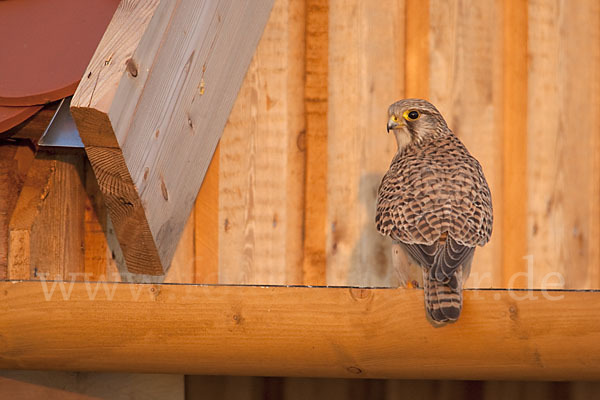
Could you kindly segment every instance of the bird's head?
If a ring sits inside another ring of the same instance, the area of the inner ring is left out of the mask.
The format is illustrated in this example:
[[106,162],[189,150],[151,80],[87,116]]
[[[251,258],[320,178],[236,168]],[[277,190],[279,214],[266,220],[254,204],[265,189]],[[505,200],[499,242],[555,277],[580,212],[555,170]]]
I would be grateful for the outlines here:
[[398,150],[400,150],[410,143],[424,139],[428,137],[446,132],[448,128],[444,119],[438,110],[432,104],[425,100],[419,99],[403,99],[392,104],[388,110],[387,132],[392,131],[395,135],[398,146]]

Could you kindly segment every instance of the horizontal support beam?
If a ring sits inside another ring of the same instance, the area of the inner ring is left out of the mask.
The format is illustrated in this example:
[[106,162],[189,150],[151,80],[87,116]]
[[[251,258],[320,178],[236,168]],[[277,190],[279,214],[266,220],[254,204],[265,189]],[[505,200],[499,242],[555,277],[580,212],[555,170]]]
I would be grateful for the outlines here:
[[0,282],[0,369],[36,369],[284,376],[383,378],[600,380],[600,293],[587,291],[550,291],[466,290],[463,314],[456,324],[434,329],[424,318],[422,290],[413,289],[386,289],[178,285],[73,283],[39,282]]

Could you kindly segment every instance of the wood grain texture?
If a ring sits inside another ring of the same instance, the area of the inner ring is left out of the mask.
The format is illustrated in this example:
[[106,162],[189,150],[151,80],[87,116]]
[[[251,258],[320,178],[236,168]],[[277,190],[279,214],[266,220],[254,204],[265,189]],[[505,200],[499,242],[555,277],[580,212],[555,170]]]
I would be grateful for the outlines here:
[[303,10],[300,2],[277,0],[266,28],[247,73],[221,142],[219,173],[219,283],[302,283],[302,224],[303,212],[302,191],[304,163],[297,139],[304,129],[302,94],[304,71],[296,63],[303,57],[296,52],[305,48],[301,33],[304,28]]
[[28,139],[37,144],[37,142],[49,124],[55,113],[58,106],[59,102],[53,102],[43,107],[42,109],[26,120],[18,125],[4,132],[0,133],[0,137],[11,137],[19,139]]
[[430,99],[430,94],[429,87],[430,65],[430,0],[405,0],[405,59],[405,98],[417,98]]
[[194,278],[192,282],[199,283],[219,283],[219,277],[219,183],[220,145],[218,145],[209,166],[196,200],[194,211],[195,215],[194,232],[195,247],[194,252]]
[[529,221],[528,225],[529,253],[532,257],[534,274],[530,282],[536,287],[600,287],[600,265],[599,240],[600,212],[598,202],[600,187],[599,153],[600,99],[600,3],[593,1],[583,1],[574,6],[552,1],[537,0],[529,2],[529,45],[528,150],[528,203]]
[[123,245],[126,257],[130,261],[127,266],[130,273],[145,273],[159,275],[164,272],[141,206],[141,201],[132,181],[114,132],[108,113],[114,101],[118,86],[126,70],[127,62],[131,58],[141,39],[158,5],[158,0],[151,1],[121,1],[95,53],[73,98],[71,111],[76,122],[87,153],[100,187],[106,198],[106,203],[112,221],[117,221],[115,228],[116,235]]
[[491,241],[482,249],[476,250],[470,277],[466,284],[467,287],[483,287],[500,286],[502,282],[502,241],[503,233],[501,210],[503,196],[502,115],[502,15],[501,2],[490,0],[474,2],[457,0],[442,3],[430,8],[430,99],[444,116],[449,126],[461,139],[474,157],[481,163],[491,191],[494,208],[494,227]]
[[[95,85],[109,85],[100,99],[94,100],[95,90],[88,94],[83,89],[75,95],[72,110],[95,171],[111,182],[99,184],[107,196],[107,204],[130,272],[159,275],[168,269],[207,168],[271,8],[273,0],[233,5],[226,1],[213,0],[205,3],[185,1],[179,2],[161,2],[150,15],[154,15],[138,41],[122,43],[115,39],[123,33],[118,29],[107,32],[85,76],[92,72],[89,82],[106,61],[99,54],[117,52],[122,63],[111,72],[111,77],[105,81],[96,80]],[[140,13],[144,20],[147,10],[140,6],[132,12],[119,8],[123,15],[114,18],[135,20]],[[118,81],[116,93],[112,91]],[[88,150],[94,147],[94,155]]]
[[328,0],[307,0],[306,5],[306,19],[305,94],[305,108],[306,130],[303,144],[306,151],[305,178],[304,244],[303,273],[303,283],[311,285],[326,285],[326,236],[327,214],[327,175],[328,93],[328,36],[329,4]]
[[9,235],[9,222],[16,204],[22,181],[20,181],[17,172],[17,162],[12,157],[4,159],[0,159],[0,193],[3,193],[0,197],[0,281],[8,278],[8,257]]
[[424,317],[422,290],[283,287],[204,286],[115,284],[114,291],[98,291],[92,301],[86,283],[74,283],[66,301],[57,284],[44,286],[39,282],[0,282],[0,328],[3,350],[0,356],[0,368],[133,371],[174,373],[382,378],[495,379],[600,379],[600,331],[596,316],[600,311],[597,292],[512,292],[500,290],[466,290],[464,313],[457,323],[440,329],[432,327]]
[[82,271],[84,264],[84,215],[85,195],[83,154],[76,152],[43,153],[37,154],[27,175],[9,225],[8,274],[10,279],[37,279],[43,276],[47,279],[83,280]]
[[196,225],[195,216],[196,214],[194,208],[189,217],[176,249],[171,266],[165,278],[164,282],[169,283],[194,283],[196,275],[195,264],[195,231]]
[[52,175],[56,169],[55,161],[43,158],[34,161],[26,176],[9,224],[8,263],[8,279],[30,279],[31,255],[31,232],[52,184]]
[[503,102],[502,135],[503,139],[502,204],[495,208],[501,212],[502,220],[496,219],[505,229],[501,229],[502,255],[502,287],[527,287],[526,279],[514,278],[528,268],[524,260],[527,254],[527,202],[524,198],[528,191],[527,171],[528,165],[528,131],[527,126],[528,106],[528,92],[527,88],[528,74],[528,6],[526,1],[518,0],[502,1],[503,44],[502,48]]
[[93,281],[104,280],[110,280],[108,274],[108,246],[106,238],[107,230],[107,212],[103,197],[93,172],[90,164],[86,161],[84,165],[85,191],[86,189],[84,220],[84,267],[85,279]]
[[392,136],[386,134],[387,107],[402,96],[404,89],[404,3],[395,1],[369,2],[354,1],[350,2],[332,1],[329,8],[328,156],[327,169],[327,283],[331,285],[350,284],[381,285],[393,285],[398,282],[391,264],[391,242],[376,231],[374,222],[376,191],[396,151],[396,145]]

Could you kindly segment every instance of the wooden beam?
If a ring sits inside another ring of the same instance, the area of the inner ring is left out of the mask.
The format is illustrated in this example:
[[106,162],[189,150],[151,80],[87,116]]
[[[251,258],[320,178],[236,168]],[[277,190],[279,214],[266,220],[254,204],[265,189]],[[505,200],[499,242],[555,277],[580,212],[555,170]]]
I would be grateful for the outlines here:
[[58,369],[82,371],[127,371],[204,374],[384,378],[600,380],[600,335],[598,291],[550,291],[465,290],[465,310],[456,324],[438,328],[431,326],[424,316],[422,291],[415,289],[389,289],[170,285],[102,283],[79,282],[1,282],[0,287],[0,369]]
[[246,1],[233,6],[229,1],[215,0],[199,3],[192,0],[177,2],[136,2],[132,5],[121,3],[89,66],[73,99],[71,109],[102,191],[130,272],[161,276],[169,267],[177,244],[234,101],[271,9],[273,0]]
[[8,265],[8,279],[36,279],[45,274],[51,279],[71,279],[77,277],[69,273],[79,273],[84,263],[84,225],[85,199],[84,156],[82,151],[61,150],[54,153],[38,152],[30,168],[26,177],[9,224]]

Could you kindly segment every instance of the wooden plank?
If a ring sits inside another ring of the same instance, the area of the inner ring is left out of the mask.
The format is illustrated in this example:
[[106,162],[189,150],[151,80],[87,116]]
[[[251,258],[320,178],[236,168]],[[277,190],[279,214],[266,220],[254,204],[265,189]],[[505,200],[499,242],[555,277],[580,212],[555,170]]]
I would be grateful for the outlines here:
[[86,161],[84,164],[85,188],[87,196],[85,198],[84,227],[84,267],[85,279],[92,281],[105,280],[110,280],[108,274],[108,246],[106,237],[107,231],[107,212],[103,197],[94,175],[90,164]]
[[13,158],[7,159],[0,159],[0,249],[0,281],[8,278],[8,255],[9,233],[9,222],[16,203],[21,186],[16,172],[17,168],[17,163]]
[[491,0],[472,2],[454,0],[438,4],[430,9],[430,99],[444,116],[449,126],[461,139],[470,151],[481,163],[491,191],[494,208],[494,229],[491,241],[482,249],[477,249],[467,287],[499,287],[502,283],[502,246],[503,154],[502,119],[503,115],[502,56],[502,2]]
[[326,285],[326,236],[327,214],[327,169],[328,81],[328,34],[329,4],[328,0],[307,0],[306,5],[306,51],[305,66],[306,70],[305,95],[305,107],[306,131],[303,144],[306,151],[305,186],[303,284],[311,285]]
[[[128,234],[134,243],[130,246],[125,242],[126,254],[135,254],[137,258],[148,252],[149,256],[143,258],[147,264],[146,268],[150,268],[157,273],[162,272],[162,266],[158,265],[156,249],[149,249],[145,247],[151,236],[146,222],[135,221],[141,219],[139,208],[141,204],[132,186],[133,184],[114,135],[110,120],[107,115],[114,100],[118,86],[132,56],[157,8],[159,0],[146,1],[121,2],[118,7],[88,67],[71,103],[73,116],[78,126],[81,138],[87,146],[86,150],[102,191],[106,197],[106,203],[112,218],[121,221],[125,215],[134,221],[124,228],[121,223],[117,224],[116,235],[121,238]],[[145,272],[136,267],[139,260],[132,265],[131,273]],[[133,208],[133,210],[123,210],[123,207]],[[111,165],[111,160],[116,161]]]
[[[90,159],[100,183],[129,271],[152,275],[162,275],[168,268],[210,161],[271,8],[272,0],[235,4],[220,0],[198,3],[192,0],[178,2],[163,1],[152,11],[139,4],[134,11],[119,8],[114,18],[124,23],[153,15],[142,36],[125,43],[118,41],[130,27],[122,30],[117,22],[111,23],[83,79],[83,85],[74,96],[71,108]],[[117,53],[121,64],[108,72],[107,79],[99,79],[106,61],[100,55]],[[97,98],[96,93],[99,86],[108,86]]]
[[[547,291],[466,290],[463,314],[457,323],[441,328],[431,326],[424,316],[422,290],[398,289],[162,285],[115,284],[114,291],[98,291],[92,299],[89,285],[74,282],[69,292],[60,290],[57,284],[44,286],[39,282],[0,282],[0,330],[3,340],[0,368],[162,372],[167,373],[385,378],[488,379],[600,379],[600,331],[597,316],[600,311],[599,292]],[[136,332],[152,332],[141,340],[130,340]]]
[[9,227],[13,212],[16,206],[19,195],[30,166],[33,161],[34,151],[27,141],[18,140],[14,141],[12,140],[4,143],[0,144],[0,246],[0,279],[8,279],[8,259],[9,237]]
[[75,152],[61,152],[54,153],[38,152],[26,178],[9,225],[9,279],[36,279],[43,276],[47,279],[83,280],[85,238],[84,234],[85,192],[84,181],[83,153]]
[[303,74],[297,51],[304,48],[303,36],[297,33],[305,28],[300,1],[277,0],[254,57],[222,138],[219,167],[219,283],[241,283],[278,284],[302,282],[302,223],[303,213],[302,192],[304,161],[297,143],[304,127],[302,98]]
[[600,211],[597,199],[600,195],[599,143],[598,130],[600,123],[600,19],[600,3],[593,1],[583,1],[564,7],[554,1],[537,0],[529,2],[529,53],[528,144],[529,154],[528,165],[529,253],[532,257],[534,274],[531,279],[534,286],[600,288],[600,252],[598,244],[600,239]]
[[391,262],[391,242],[376,231],[374,219],[377,188],[396,151],[396,145],[392,135],[387,135],[385,130],[387,110],[390,104],[402,97],[404,90],[404,2],[390,1],[377,2],[347,1],[332,1],[329,8],[328,158],[327,209],[327,284],[393,285],[398,283]]
[[56,167],[55,161],[46,158],[35,159],[29,170],[25,179],[11,218],[9,225],[8,266],[8,279],[30,279],[31,254],[31,232],[53,182],[52,177]]
[[195,210],[192,210],[176,249],[171,266],[165,278],[164,282],[169,283],[195,283],[195,230],[196,225],[195,218]]
[[524,196],[528,191],[528,165],[527,105],[528,93],[527,89],[528,69],[528,6],[525,0],[510,0],[502,3],[503,45],[502,49],[503,69],[503,112],[502,125],[503,147],[503,172],[502,205],[496,209],[501,210],[502,220],[497,222],[509,229],[502,229],[502,287],[527,287],[527,280],[515,278],[528,268],[523,258],[527,255],[527,201],[524,201]]
[[406,13],[405,22],[405,98],[417,98],[430,99],[429,87],[430,67],[430,9],[429,0],[405,0],[405,9]]
[[219,262],[218,258],[219,252],[219,179],[220,145],[218,145],[212,159],[197,197],[194,210],[195,216],[194,236],[195,240],[195,271],[193,283],[219,283]]

